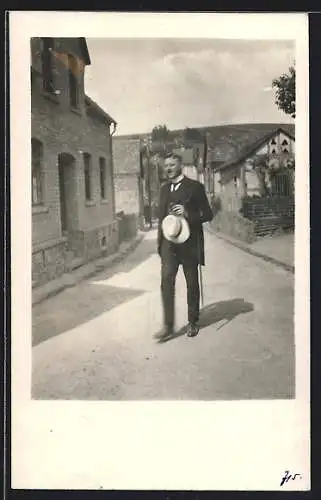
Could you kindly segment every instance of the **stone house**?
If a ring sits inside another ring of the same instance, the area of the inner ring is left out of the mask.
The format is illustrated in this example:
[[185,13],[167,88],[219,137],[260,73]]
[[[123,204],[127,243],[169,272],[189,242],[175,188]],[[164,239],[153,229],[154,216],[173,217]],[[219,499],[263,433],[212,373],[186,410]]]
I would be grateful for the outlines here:
[[114,180],[115,192],[115,203],[116,213],[122,213],[129,220],[130,218],[133,231],[141,225],[144,208],[144,191],[142,169],[142,164],[141,141],[138,139],[124,138],[121,136],[114,136],[112,141],[113,145]]
[[116,212],[122,211],[128,214],[134,214],[138,216],[141,212],[142,208],[141,155],[141,149],[140,140],[136,139],[124,139],[120,136],[114,136],[112,141],[113,143],[114,181],[115,189],[115,200]]
[[211,176],[211,184],[208,189],[211,190],[214,213],[212,227],[218,231],[248,242],[252,242],[257,238],[285,231],[294,231],[294,188],[295,144],[294,129],[277,126],[271,128],[253,125],[247,128],[234,126],[227,134],[225,129],[226,141],[223,136],[216,144],[211,143],[212,150],[208,152],[207,174],[206,179]]
[[122,135],[113,137],[113,152],[115,195],[116,213],[123,212],[126,216],[135,215],[138,221],[138,225],[143,228],[146,221],[149,217],[150,210],[153,218],[156,216],[159,193],[159,188],[162,180],[164,149],[163,144],[153,145],[148,141],[149,135],[144,135],[134,134],[132,135]]
[[[235,132],[233,137],[223,138],[212,144],[207,156],[208,160],[207,167],[207,190],[221,199],[222,209],[230,211],[239,211],[242,206],[242,199],[246,197],[261,196],[265,194],[262,190],[262,178],[254,164],[259,158],[265,159],[272,167],[274,163],[276,172],[281,162],[286,163],[294,157],[295,144],[294,131],[285,130],[281,127],[275,127],[270,130],[260,129],[238,131],[239,138]],[[279,177],[285,194],[291,195],[294,180],[290,180],[295,170],[291,169],[288,176],[283,173],[281,178],[281,171]],[[271,187],[271,179],[265,177],[266,184]],[[277,190],[279,186],[273,186]]]
[[31,38],[31,131],[32,225],[32,272],[33,286],[41,284],[61,275],[67,270],[99,256],[103,253],[116,251],[118,244],[118,230],[115,212],[111,126],[116,127],[116,121],[85,94],[84,77],[86,67],[91,63],[85,38]]

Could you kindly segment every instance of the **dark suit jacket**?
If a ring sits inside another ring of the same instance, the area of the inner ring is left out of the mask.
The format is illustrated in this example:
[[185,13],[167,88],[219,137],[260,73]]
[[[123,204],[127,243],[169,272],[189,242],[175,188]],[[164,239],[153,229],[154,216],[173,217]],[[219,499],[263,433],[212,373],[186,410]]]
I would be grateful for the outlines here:
[[[199,249],[199,262],[201,265],[205,265],[204,247],[204,237],[202,224],[213,219],[213,214],[208,201],[203,184],[202,184],[185,176],[182,182],[183,186],[181,204],[183,204],[187,213],[187,217],[186,218],[189,224],[191,233],[190,239],[193,244],[198,243]],[[171,183],[167,182],[161,186],[160,194],[159,207],[158,236],[157,247],[159,255],[161,247],[164,238],[161,225],[164,218],[168,215],[169,207],[170,189]]]

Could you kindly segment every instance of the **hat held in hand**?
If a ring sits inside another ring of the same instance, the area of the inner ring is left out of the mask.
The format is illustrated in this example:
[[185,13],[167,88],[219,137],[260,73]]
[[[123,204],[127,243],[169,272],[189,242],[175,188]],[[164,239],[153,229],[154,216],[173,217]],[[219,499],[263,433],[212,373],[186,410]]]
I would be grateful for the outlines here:
[[162,222],[162,229],[164,236],[167,240],[177,244],[181,244],[188,240],[190,233],[190,229],[188,223],[184,217],[173,215],[172,214],[165,217]]

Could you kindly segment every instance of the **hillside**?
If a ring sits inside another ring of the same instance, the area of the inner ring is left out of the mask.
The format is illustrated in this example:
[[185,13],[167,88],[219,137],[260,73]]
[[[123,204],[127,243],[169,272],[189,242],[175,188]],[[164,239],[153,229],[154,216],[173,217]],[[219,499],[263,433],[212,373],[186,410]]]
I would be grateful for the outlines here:
[[[232,137],[242,136],[248,133],[252,134],[255,133],[262,135],[271,131],[276,128],[282,128],[287,132],[294,136],[295,134],[295,125],[286,123],[250,123],[246,124],[236,124],[201,127],[197,127],[193,128],[203,134],[207,133],[211,143],[212,142],[220,141],[225,137],[234,136]],[[115,135],[114,139],[120,138],[125,139],[142,139],[147,138],[150,134],[145,133],[143,134],[135,134]],[[184,129],[170,130],[171,139],[177,137],[181,137],[184,132]]]

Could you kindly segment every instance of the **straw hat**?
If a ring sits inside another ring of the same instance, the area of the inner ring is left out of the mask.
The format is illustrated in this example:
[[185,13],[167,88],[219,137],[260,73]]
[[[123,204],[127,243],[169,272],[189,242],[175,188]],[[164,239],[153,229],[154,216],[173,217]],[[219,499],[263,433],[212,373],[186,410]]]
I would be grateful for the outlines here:
[[165,238],[170,241],[174,243],[181,244],[185,242],[189,238],[190,234],[190,229],[188,223],[184,217],[173,215],[172,214],[165,217],[162,222],[162,230]]

